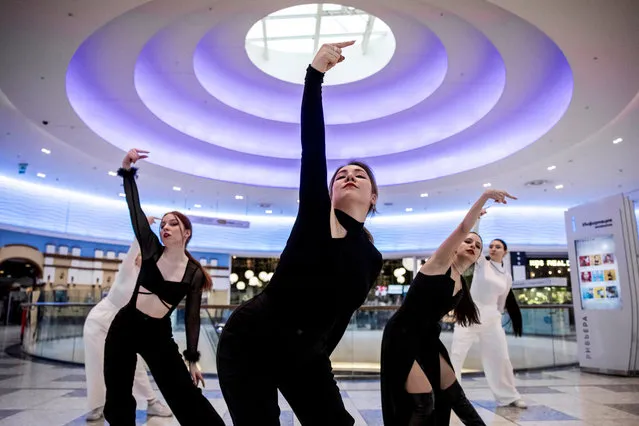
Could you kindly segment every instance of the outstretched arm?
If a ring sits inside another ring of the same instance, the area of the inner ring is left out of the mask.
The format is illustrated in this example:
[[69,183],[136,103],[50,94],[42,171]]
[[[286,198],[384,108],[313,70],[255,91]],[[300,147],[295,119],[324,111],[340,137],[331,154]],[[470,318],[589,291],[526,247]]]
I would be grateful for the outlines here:
[[325,72],[344,60],[340,50],[344,47],[349,46],[354,42],[327,44],[322,46],[316,55],[311,65],[307,68],[301,110],[301,135],[302,153],[300,181],[300,212],[313,211],[328,201],[326,154],[325,141],[325,126],[322,99],[322,85]]
[[122,168],[118,169],[118,174],[123,178],[123,182],[126,199],[134,232],[137,240],[139,244],[143,259],[147,259],[154,255],[160,247],[159,241],[156,235],[151,230],[148,219],[141,208],[137,186],[135,180],[137,169],[131,165],[141,159],[148,158],[144,154],[148,152],[132,148],[126,155],[122,163]]
[[438,248],[428,262],[421,267],[422,274],[427,272],[423,269],[429,264],[436,269],[447,269],[451,264],[455,251],[473,228],[478,218],[486,212],[483,209],[484,204],[490,199],[494,199],[496,203],[507,203],[506,198],[517,199],[505,191],[495,190],[486,190],[472,206],[462,221],[444,242]]

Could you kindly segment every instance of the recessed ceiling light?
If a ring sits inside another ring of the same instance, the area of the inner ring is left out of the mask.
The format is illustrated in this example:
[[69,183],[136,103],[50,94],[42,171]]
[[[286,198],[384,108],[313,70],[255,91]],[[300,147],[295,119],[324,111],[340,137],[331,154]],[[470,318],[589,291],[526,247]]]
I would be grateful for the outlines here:
[[617,144],[622,142],[623,140],[622,138],[618,138],[614,140],[613,139],[613,144]]
[[46,176],[46,174],[42,173],[37,173],[37,175],[36,176],[40,178],[45,178]]
[[113,176],[113,177],[117,176],[117,173],[114,171],[109,171],[108,174],[109,176]]
[[427,193],[422,193],[421,192],[420,197],[424,198],[429,196],[429,194]]
[[42,148],[41,151],[42,153],[46,154],[50,154],[51,152],[50,150],[46,148]]
[[485,183],[484,182],[483,187],[488,188],[486,187],[490,187],[493,185],[490,183]]
[[196,208],[200,208],[203,207],[199,204],[194,204],[194,207]]
[[176,191],[181,191],[181,187],[175,186],[173,186],[173,190]]
[[272,210],[265,210],[265,213],[268,214],[272,214]]
[[119,197],[126,197],[126,194],[124,193],[119,193],[119,195],[118,193]]
[[242,195],[235,195],[235,199],[238,200],[243,200],[244,198],[244,196]]
[[406,208],[405,211],[408,212],[412,212],[413,210],[413,208]]
[[554,165],[547,167],[547,170],[550,171],[555,170],[556,168],[556,166]]
[[564,188],[564,185],[562,184],[558,184],[560,185],[556,185],[555,188],[556,189],[558,189],[559,190]]

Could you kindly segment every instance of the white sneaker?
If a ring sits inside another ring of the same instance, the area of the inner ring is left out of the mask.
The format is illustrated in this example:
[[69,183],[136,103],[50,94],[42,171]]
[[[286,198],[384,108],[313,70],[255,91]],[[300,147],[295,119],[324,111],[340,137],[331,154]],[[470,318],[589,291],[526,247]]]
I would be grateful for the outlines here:
[[100,420],[103,416],[103,406],[101,406],[90,411],[86,416],[86,421],[95,421]]
[[158,399],[149,402],[147,408],[147,416],[170,417],[172,416],[172,412],[163,402]]
[[510,406],[522,409],[526,409],[528,408],[527,404],[522,400],[524,399],[519,399],[515,401],[514,401],[508,405]]

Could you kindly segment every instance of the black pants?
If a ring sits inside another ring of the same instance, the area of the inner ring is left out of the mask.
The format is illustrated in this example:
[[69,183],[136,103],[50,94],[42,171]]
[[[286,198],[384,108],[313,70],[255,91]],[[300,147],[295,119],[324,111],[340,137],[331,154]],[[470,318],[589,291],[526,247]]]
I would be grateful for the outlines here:
[[303,354],[295,344],[295,338],[288,339],[282,335],[281,328],[271,322],[261,321],[260,315],[251,315],[251,309],[260,308],[260,295],[249,302],[249,307],[242,306],[235,311],[225,326],[218,345],[217,358],[219,384],[233,421],[234,426],[279,426],[278,388],[303,426],[353,426],[354,420],[345,408],[332,372],[329,357],[324,353]]
[[169,318],[157,319],[145,315],[129,304],[117,314],[112,323],[106,338],[105,349],[104,372],[106,388],[106,402],[104,410],[105,419],[113,426],[135,426],[136,402],[132,394],[132,389],[137,358],[136,353],[140,354],[146,362],[159,388],[180,425],[224,425],[221,418],[193,381],[174,341]]

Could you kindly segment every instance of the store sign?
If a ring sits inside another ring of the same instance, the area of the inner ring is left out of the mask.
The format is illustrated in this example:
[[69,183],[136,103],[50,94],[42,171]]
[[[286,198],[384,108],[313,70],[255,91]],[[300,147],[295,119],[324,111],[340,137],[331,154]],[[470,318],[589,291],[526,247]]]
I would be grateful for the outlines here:
[[531,267],[570,267],[570,262],[566,259],[529,259],[528,264]]

